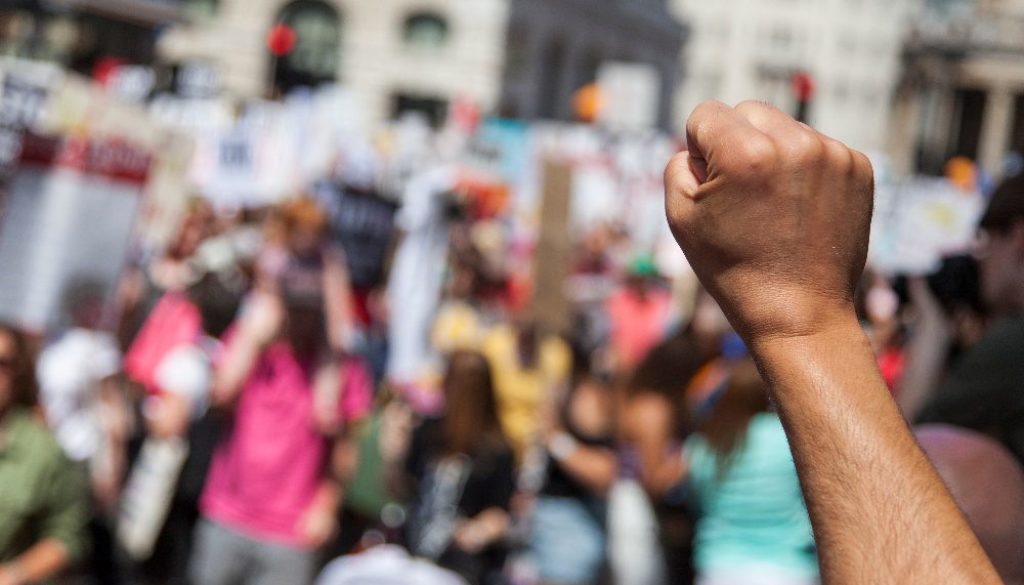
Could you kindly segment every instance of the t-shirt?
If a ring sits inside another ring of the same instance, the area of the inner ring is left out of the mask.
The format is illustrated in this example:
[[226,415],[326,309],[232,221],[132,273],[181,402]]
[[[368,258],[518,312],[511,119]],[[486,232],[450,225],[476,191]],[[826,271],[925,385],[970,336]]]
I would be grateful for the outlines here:
[[[215,453],[201,503],[201,511],[204,516],[253,538],[295,548],[307,548],[298,530],[299,520],[312,502],[327,469],[331,441],[316,431],[313,412],[312,364],[301,363],[286,342],[279,342],[268,347],[257,361],[239,396],[230,430]],[[371,390],[365,368],[345,367],[345,383],[339,405],[341,419],[348,422],[360,419],[368,412],[371,400]]]
[[37,368],[42,402],[48,422],[65,453],[74,461],[83,462],[93,457],[97,452],[103,438],[96,406],[96,396],[97,384],[102,380],[118,373],[121,365],[121,355],[113,336],[107,333],[80,328],[70,330],[41,352]]
[[672,307],[670,294],[663,290],[652,290],[643,299],[628,289],[624,289],[612,295],[607,302],[607,310],[611,323],[611,346],[626,367],[632,367],[639,363],[654,346],[663,338],[670,321]]
[[789,446],[780,421],[775,414],[763,413],[752,417],[743,442],[734,453],[727,469],[719,476],[719,460],[701,435],[692,435],[683,447],[690,466],[689,483],[700,510],[694,546],[694,563],[698,573],[713,574],[745,567],[770,566],[791,572],[795,578],[813,577],[818,571],[812,531]]
[[537,412],[543,401],[549,398],[549,393],[562,384],[566,383],[571,365],[571,352],[564,342],[554,337],[543,339],[539,345],[536,367],[524,369],[519,360],[515,330],[511,326],[501,325],[493,329],[484,340],[483,351],[491,366],[498,407],[498,413],[504,432],[511,442],[515,451],[521,455],[537,430]]
[[86,484],[76,467],[69,462],[52,436],[26,409],[15,407],[0,420],[0,565],[16,558],[42,539],[53,539],[61,543],[72,561],[82,560],[87,547],[86,527],[90,516]]
[[988,434],[1008,447],[1020,462],[1024,464],[1024,316],[1003,320],[993,325],[987,334],[959,360],[947,380],[917,418],[919,423],[944,423],[971,429]]
[[416,480],[416,494],[412,503],[408,528],[409,548],[414,554],[436,560],[442,566],[452,569],[476,583],[482,576],[501,569],[506,551],[498,544],[474,556],[462,553],[450,545],[457,520],[472,518],[491,507],[509,511],[515,487],[514,458],[511,450],[500,445],[482,448],[473,454],[454,457],[441,457],[439,451],[442,427],[440,420],[428,419],[414,431],[406,461],[406,472]]

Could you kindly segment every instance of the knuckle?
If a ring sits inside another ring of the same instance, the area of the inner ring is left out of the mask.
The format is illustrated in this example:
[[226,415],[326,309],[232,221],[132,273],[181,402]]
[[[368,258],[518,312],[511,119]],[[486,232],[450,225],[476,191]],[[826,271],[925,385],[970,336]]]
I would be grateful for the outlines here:
[[826,154],[826,145],[816,133],[801,130],[790,134],[781,139],[785,142],[787,162],[795,166],[802,166],[819,164]]
[[773,142],[766,137],[752,137],[744,141],[738,148],[737,159],[745,166],[756,171],[768,169],[775,165],[777,158],[777,150]]
[[678,178],[682,172],[688,171],[689,159],[688,152],[684,151],[675,154],[668,162],[664,171],[664,183],[668,189],[676,183]]
[[837,171],[845,175],[852,173],[855,169],[855,159],[852,150],[839,141],[829,138],[824,138],[825,151],[830,165]]
[[693,132],[705,121],[712,118],[726,106],[720,102],[712,100],[708,100],[698,104],[691,113],[686,124],[688,131]]

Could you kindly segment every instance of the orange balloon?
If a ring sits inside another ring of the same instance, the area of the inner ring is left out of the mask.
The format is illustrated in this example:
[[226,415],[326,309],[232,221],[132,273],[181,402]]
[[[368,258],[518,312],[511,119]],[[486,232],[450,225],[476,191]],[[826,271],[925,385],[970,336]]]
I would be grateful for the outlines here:
[[603,106],[603,98],[600,89],[596,83],[590,83],[575,92],[573,99],[574,112],[578,120],[589,123],[594,122],[598,117]]
[[954,157],[947,162],[944,169],[946,177],[957,187],[965,191],[975,191],[977,187],[977,167],[971,160],[965,157]]

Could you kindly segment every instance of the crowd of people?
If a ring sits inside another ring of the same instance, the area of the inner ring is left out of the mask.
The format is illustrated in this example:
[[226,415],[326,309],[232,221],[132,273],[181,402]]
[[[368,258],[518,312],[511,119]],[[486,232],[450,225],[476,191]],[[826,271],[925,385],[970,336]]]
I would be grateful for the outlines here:
[[[0,326],[0,585],[50,582],[173,585],[405,583],[536,584],[548,585],[801,584],[820,581],[815,539],[783,423],[748,350],[708,291],[660,275],[656,261],[629,250],[629,235],[616,225],[598,224],[576,242],[569,280],[589,289],[567,293],[568,330],[543,321],[468,213],[453,213],[447,200],[437,250],[409,223],[396,229],[392,271],[404,263],[440,273],[442,294],[431,301],[429,281],[355,285],[323,200],[310,194],[274,207],[225,213],[195,200],[170,247],[127,270],[113,302],[89,282],[75,283],[67,294],[68,326],[39,336]],[[856,303],[886,382],[908,421],[928,423],[919,436],[1004,580],[1024,583],[1024,421],[1024,175],[1009,179],[991,197],[973,259],[956,259],[931,278],[897,278],[867,270]],[[430,329],[419,337],[409,319],[427,313]],[[411,342],[425,358],[408,367]],[[439,249],[443,266],[428,266]],[[402,251],[412,241],[421,255]]]

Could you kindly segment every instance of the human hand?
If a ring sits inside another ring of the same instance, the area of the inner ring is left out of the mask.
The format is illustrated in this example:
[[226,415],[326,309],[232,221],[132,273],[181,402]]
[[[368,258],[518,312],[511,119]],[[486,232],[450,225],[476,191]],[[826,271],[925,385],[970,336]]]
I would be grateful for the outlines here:
[[321,501],[317,501],[301,516],[299,527],[299,533],[307,545],[314,549],[319,549],[328,543],[336,534],[339,528],[335,508]]
[[734,108],[708,101],[697,108],[687,122],[687,150],[673,157],[665,172],[667,215],[672,231],[702,283],[717,300],[735,328],[749,343],[783,337],[810,335],[852,315],[854,293],[865,262],[872,209],[873,183],[871,165],[865,156],[760,102],[744,102]]
[[240,325],[240,333],[257,345],[265,346],[274,340],[281,331],[284,321],[285,310],[281,301],[275,294],[266,292],[258,291],[254,295],[242,318]]

